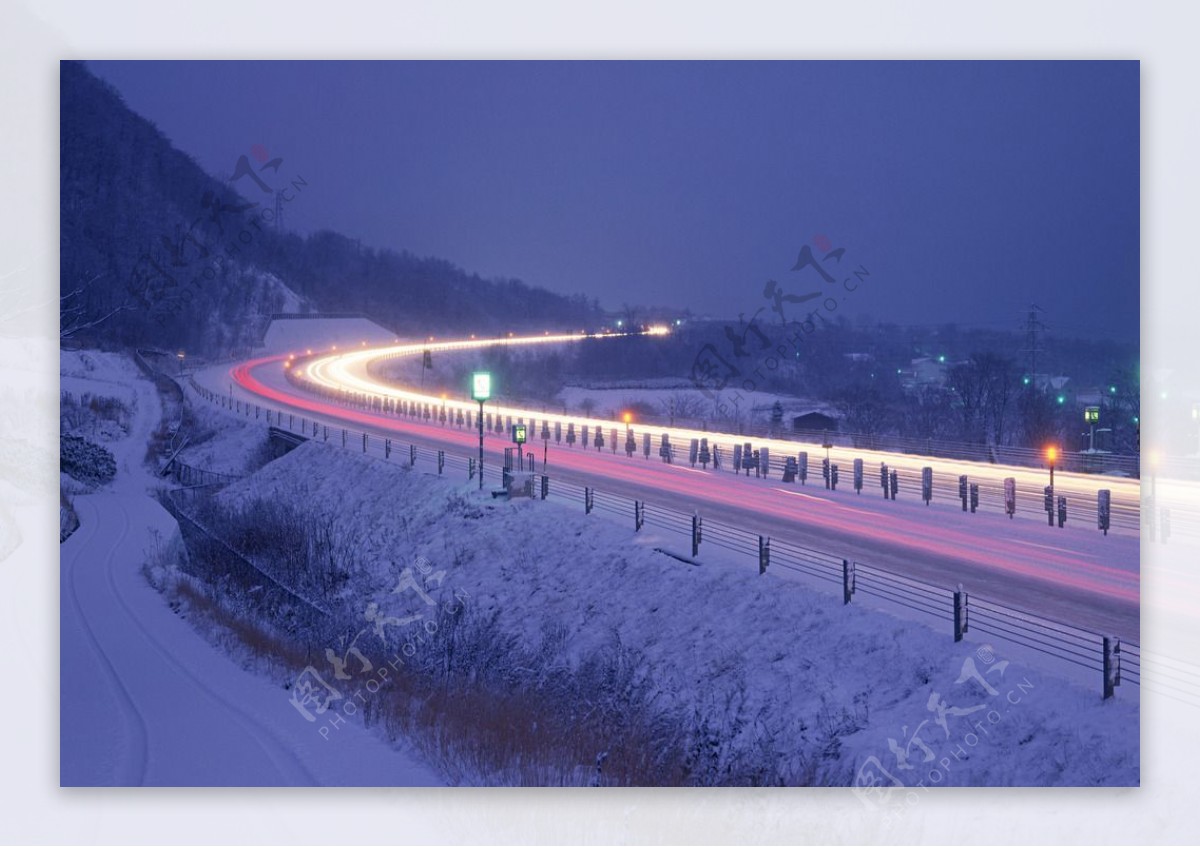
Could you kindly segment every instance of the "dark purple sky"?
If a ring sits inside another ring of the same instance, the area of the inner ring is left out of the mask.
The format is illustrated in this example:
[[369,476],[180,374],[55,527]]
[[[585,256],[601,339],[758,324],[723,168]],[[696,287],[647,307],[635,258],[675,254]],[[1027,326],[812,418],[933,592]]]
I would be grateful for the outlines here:
[[922,325],[947,322],[1016,329],[1031,301],[1046,309],[1045,322],[1055,334],[1137,339],[1139,317],[1139,65],[1135,62],[860,63],[390,62],[90,62],[89,66],[209,172],[227,179],[238,156],[258,143],[310,183],[302,199],[289,207],[288,225],[305,232],[327,227],[372,244],[443,257],[485,276],[508,275],[566,293],[584,292],[613,309],[623,302],[669,304],[724,316],[762,308],[764,282],[772,277],[797,295],[815,288],[813,277],[790,272],[802,245],[821,235],[845,251],[843,265],[866,267],[872,276],[842,306],[845,314]]

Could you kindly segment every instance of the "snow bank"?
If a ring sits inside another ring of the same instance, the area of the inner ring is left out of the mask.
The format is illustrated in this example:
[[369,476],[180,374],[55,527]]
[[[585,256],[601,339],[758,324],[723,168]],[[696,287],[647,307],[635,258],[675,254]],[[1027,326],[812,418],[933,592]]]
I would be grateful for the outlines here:
[[[839,598],[713,555],[693,567],[653,551],[653,545],[678,544],[678,537],[659,538],[553,502],[490,500],[465,484],[310,442],[221,494],[227,505],[246,504],[259,497],[285,498],[314,519],[331,517],[357,540],[347,600],[382,617],[402,618],[413,611],[414,597],[392,591],[403,568],[422,557],[443,574],[438,592],[464,591],[473,611],[494,619],[525,648],[548,645],[548,660],[575,664],[617,642],[641,660],[664,710],[690,716],[722,740],[718,757],[761,757],[764,773],[821,784],[924,785],[1137,785],[1139,780],[1139,709],[1123,688],[1119,698],[1102,703],[1097,690],[1081,688],[1010,659],[1001,645],[954,644],[947,633],[859,606],[841,606]],[[878,803],[879,792],[863,792],[864,800]]]

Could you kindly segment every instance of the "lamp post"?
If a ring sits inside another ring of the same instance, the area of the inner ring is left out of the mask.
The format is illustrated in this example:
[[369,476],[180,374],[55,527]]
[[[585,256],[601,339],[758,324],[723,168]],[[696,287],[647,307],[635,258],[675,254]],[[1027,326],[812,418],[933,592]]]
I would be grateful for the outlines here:
[[1051,490],[1054,488],[1054,472],[1055,462],[1057,458],[1058,451],[1056,446],[1051,445],[1045,450],[1049,465],[1049,477]]
[[484,405],[491,395],[491,374],[487,372],[473,372],[472,377],[472,398],[479,403],[478,429],[479,437],[479,489],[482,490],[483,484],[484,444],[484,434],[483,423]]

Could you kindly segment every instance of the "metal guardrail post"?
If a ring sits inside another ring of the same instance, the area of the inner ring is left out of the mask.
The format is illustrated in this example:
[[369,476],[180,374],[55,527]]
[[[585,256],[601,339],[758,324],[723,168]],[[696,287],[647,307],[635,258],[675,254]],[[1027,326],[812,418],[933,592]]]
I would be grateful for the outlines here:
[[760,535],[758,538],[759,544],[759,572],[760,576],[765,574],[770,563],[770,539]]
[[584,496],[585,514],[590,514],[593,507],[593,489],[585,486],[584,491]]
[[417,450],[415,444],[410,444],[409,459],[410,457],[410,467],[415,466],[415,462],[417,457]]
[[362,436],[362,452],[365,454],[367,451],[368,439],[368,435],[364,432]]
[[843,583],[843,601],[844,605],[850,604],[855,590],[855,573],[854,564],[848,559],[842,559]]
[[1103,636],[1103,699],[1109,699],[1115,695],[1115,687],[1120,684],[1120,639],[1115,637]]
[[445,460],[445,450],[439,450],[437,455],[438,473],[440,476],[443,472]]
[[699,548],[702,538],[702,521],[698,513],[694,513],[692,519],[692,557],[698,556]]
[[954,634],[955,643],[962,641],[964,633],[968,632],[968,596],[959,582],[953,598]]

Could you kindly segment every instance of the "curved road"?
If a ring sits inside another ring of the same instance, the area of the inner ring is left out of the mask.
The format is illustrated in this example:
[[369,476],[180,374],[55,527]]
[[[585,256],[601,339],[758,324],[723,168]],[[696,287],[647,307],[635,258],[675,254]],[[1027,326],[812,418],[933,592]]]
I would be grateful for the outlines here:
[[[731,524],[787,542],[890,569],[949,588],[960,582],[977,596],[1023,608],[1066,623],[1135,640],[1139,637],[1139,546],[1136,532],[1115,530],[1106,537],[1095,530],[1094,516],[1072,515],[1064,529],[1047,527],[1043,520],[1006,518],[996,507],[965,515],[958,504],[936,499],[928,508],[912,492],[886,502],[869,477],[861,495],[855,495],[846,473],[837,492],[824,490],[819,469],[806,486],[782,484],[777,473],[764,480],[659,461],[612,451],[607,431],[604,451],[549,444],[547,470],[553,481],[593,486],[605,492],[687,512],[699,511],[706,519]],[[404,442],[465,457],[477,454],[478,437],[475,430],[353,408],[302,390],[287,379],[279,356],[197,374],[198,383],[224,396],[233,382],[236,399],[294,414],[294,430],[316,421],[333,428],[331,437],[341,439],[339,427],[395,439]],[[486,465],[495,468],[508,441],[503,435],[488,434]],[[542,462],[543,448],[540,439],[529,446]],[[371,451],[382,450],[381,439],[372,439]]]
[[155,501],[138,494],[95,494],[74,499],[81,525],[61,547],[60,781],[63,786],[430,785],[441,782],[433,772],[348,722],[345,735],[327,742],[296,713],[282,687],[241,669],[170,610],[139,570],[155,545],[171,539],[175,522]]

